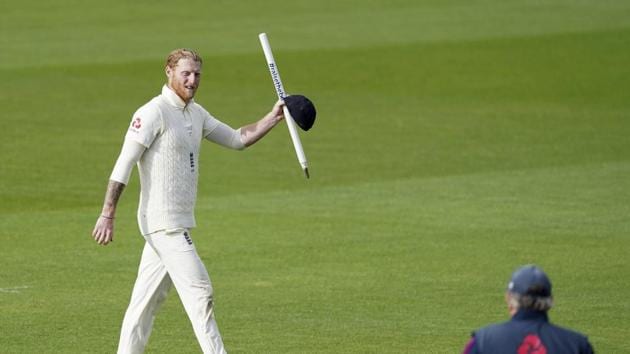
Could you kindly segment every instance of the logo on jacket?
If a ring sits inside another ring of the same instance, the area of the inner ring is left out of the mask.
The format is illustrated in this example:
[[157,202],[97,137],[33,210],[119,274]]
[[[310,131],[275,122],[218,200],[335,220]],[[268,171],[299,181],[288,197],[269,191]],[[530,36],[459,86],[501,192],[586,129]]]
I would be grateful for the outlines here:
[[534,334],[530,334],[525,337],[523,341],[519,347],[517,351],[518,354],[547,354],[547,350],[541,340],[538,336]]
[[140,129],[141,127],[141,118],[137,117],[132,121],[132,127],[136,129]]

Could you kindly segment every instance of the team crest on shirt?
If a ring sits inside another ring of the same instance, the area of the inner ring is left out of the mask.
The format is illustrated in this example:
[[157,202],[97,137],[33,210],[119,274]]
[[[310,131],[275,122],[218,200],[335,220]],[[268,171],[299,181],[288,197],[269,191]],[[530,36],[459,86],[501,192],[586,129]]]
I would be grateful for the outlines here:
[[140,129],[141,127],[141,119],[140,117],[136,117],[132,122],[132,127],[136,129]]
[[142,122],[140,117],[135,117],[131,122],[129,130],[134,132],[138,134],[139,130],[142,126]]

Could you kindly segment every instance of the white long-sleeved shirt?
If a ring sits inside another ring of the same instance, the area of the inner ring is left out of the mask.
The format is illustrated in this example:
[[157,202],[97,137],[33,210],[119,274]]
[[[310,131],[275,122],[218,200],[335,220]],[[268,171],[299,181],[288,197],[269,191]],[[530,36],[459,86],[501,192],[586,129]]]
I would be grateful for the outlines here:
[[[137,162],[140,177],[141,191],[138,212],[138,220],[140,231],[144,235],[163,230],[195,227],[194,207],[196,200],[200,141],[204,138],[233,149],[245,149],[241,139],[240,129],[235,130],[211,116],[205,109],[192,100],[187,104],[169,88],[165,85],[162,90],[162,94],[154,98],[135,112],[125,138],[125,143],[110,179],[127,184],[133,163]],[[138,143],[146,149],[138,149]]]

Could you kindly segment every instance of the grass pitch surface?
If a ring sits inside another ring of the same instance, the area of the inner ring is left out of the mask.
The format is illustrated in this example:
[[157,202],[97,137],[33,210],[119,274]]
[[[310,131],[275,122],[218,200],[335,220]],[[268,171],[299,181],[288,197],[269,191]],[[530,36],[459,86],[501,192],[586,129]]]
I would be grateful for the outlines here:
[[[210,273],[216,293],[217,319],[227,347],[232,352],[287,353],[458,352],[472,329],[507,318],[501,294],[511,271],[524,263],[539,263],[552,277],[556,301],[551,320],[586,333],[599,353],[627,353],[629,277],[630,120],[630,4],[624,1],[475,1],[318,1],[216,2],[192,1],[179,7],[170,2],[90,2],[68,0],[46,3],[31,1],[0,5],[0,80],[3,134],[0,144],[0,353],[113,353],[143,244],[135,223],[138,183],[135,172],[118,208],[115,243],[104,248],[94,244],[89,235],[101,206],[107,181],[133,111],[160,91],[164,56],[175,47],[194,47],[205,57],[204,76],[197,100],[219,118],[235,127],[255,120],[270,109],[275,97],[256,34],[267,31],[287,91],[308,95],[318,106],[316,127],[301,135],[313,177],[304,181],[283,125],[246,152],[232,152],[207,143],[202,147],[195,244]],[[174,290],[157,318],[147,353],[196,353],[199,348]]]

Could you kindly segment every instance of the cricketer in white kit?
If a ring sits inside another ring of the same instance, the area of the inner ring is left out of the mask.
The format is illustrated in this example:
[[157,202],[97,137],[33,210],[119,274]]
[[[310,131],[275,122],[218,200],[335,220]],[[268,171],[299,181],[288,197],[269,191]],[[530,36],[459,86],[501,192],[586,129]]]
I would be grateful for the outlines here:
[[146,241],[142,254],[137,277],[122,325],[118,349],[118,353],[142,353],[149,339],[155,314],[173,284],[176,288],[204,353],[226,353],[214,316],[213,291],[209,276],[193,244],[190,231],[195,225],[194,211],[197,189],[200,144],[203,138],[229,148],[241,150],[255,143],[283,119],[283,101],[276,102],[271,111],[258,121],[235,130],[211,116],[207,111],[193,100],[201,78],[202,58],[191,49],[177,49],[169,54],[165,67],[167,82],[161,93],[139,109],[133,116],[120,153],[110,178],[103,207],[92,234],[97,244],[106,245],[113,241],[115,212],[118,201],[128,181],[134,165],[138,165],[141,187],[138,220],[140,230]]

